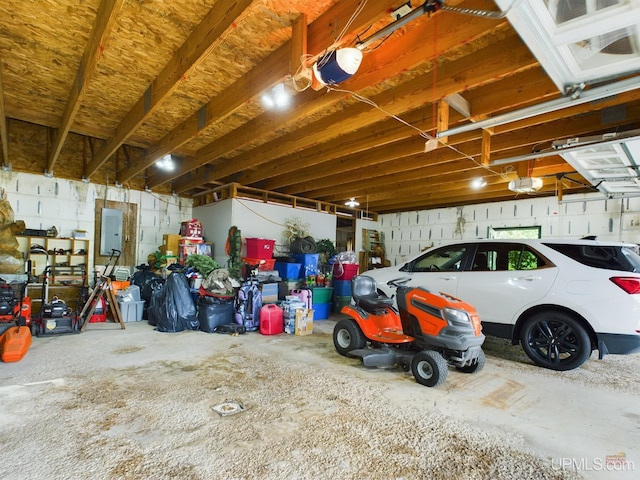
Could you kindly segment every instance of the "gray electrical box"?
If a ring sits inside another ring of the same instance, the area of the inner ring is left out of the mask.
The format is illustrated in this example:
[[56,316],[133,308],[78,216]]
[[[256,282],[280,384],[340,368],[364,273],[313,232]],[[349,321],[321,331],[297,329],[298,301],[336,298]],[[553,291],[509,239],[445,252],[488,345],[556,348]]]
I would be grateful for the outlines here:
[[101,218],[102,216],[100,243],[100,255],[109,256],[114,249],[120,251],[122,250],[123,228],[123,211],[115,209],[103,208]]

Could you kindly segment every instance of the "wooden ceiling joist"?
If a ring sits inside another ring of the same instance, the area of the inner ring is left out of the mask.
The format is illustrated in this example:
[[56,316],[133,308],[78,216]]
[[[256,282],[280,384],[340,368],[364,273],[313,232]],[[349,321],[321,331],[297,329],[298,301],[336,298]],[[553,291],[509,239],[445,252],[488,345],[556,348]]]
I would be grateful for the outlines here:
[[47,172],[52,173],[66,139],[70,131],[89,84],[93,78],[101,53],[111,34],[124,0],[103,0],[98,11],[91,36],[86,47],[80,64],[77,71],[76,81],[72,84],[61,123],[58,128],[48,157]]
[[[144,164],[135,166],[118,175],[123,181],[150,165],[158,157],[171,151],[200,133],[205,128],[229,115],[243,104],[250,101],[283,77],[291,69],[291,59],[293,48],[291,40],[278,48],[255,68],[240,78],[207,104],[206,123],[198,128],[197,118],[193,115],[180,126],[165,136],[144,160]],[[355,7],[358,2],[347,2],[343,1],[336,4],[307,28],[307,48],[313,51],[321,51],[331,44],[331,31],[326,27],[337,18],[347,18],[350,13],[349,5]],[[204,151],[199,153],[200,157],[184,164],[175,174],[165,173],[158,173],[149,180],[148,185],[152,188],[172,180],[206,163],[211,154]],[[356,20],[352,28],[358,29],[377,18],[385,8],[383,1],[377,0],[367,4]],[[212,146],[210,150],[217,151]],[[273,131],[271,126],[268,131]]]
[[[404,51],[403,57],[398,58],[396,54],[382,55],[383,47],[373,52],[369,58],[365,57],[363,62],[370,61],[376,64],[375,75],[355,75],[345,83],[344,88],[351,90],[360,90],[394,74],[399,69],[409,69],[421,64],[425,64],[428,60],[422,47],[423,30],[416,29],[409,32],[395,43],[393,51]],[[240,146],[249,137],[254,141],[261,137],[272,133],[274,128],[272,114],[266,113],[241,127],[242,132],[234,131],[198,152],[193,162],[183,165],[179,171],[155,176],[148,185],[152,187],[173,179],[205,163],[222,158]],[[446,50],[459,44],[462,39],[472,38],[486,34],[487,30],[496,31],[496,22],[480,22],[462,17],[447,17],[443,16],[438,19],[440,26],[446,33],[441,35],[438,42],[439,48]],[[308,109],[302,114],[295,108],[277,122],[280,128],[296,123],[304,115],[309,115]],[[372,118],[380,118],[385,115],[371,110],[370,106],[362,109],[361,118],[372,124]],[[533,61],[527,49],[520,44],[523,53],[512,52],[512,64],[523,56]],[[395,102],[389,107],[397,112],[408,107]],[[344,93],[332,94],[336,105],[346,96]],[[493,68],[500,68],[492,62],[491,68],[483,70],[489,75],[494,76]],[[425,103],[424,98],[414,97],[414,107]],[[388,100],[382,103],[387,104],[393,100],[395,96],[386,93]],[[352,115],[349,119],[351,126],[359,121]],[[178,181],[178,192],[187,188]],[[320,108],[326,108],[327,99],[323,98]],[[457,77],[458,84],[462,84],[464,77]],[[432,74],[426,76],[431,84],[433,78]],[[254,156],[252,160],[253,165],[260,160]],[[421,80],[415,80],[414,85],[422,85]],[[304,141],[304,136],[297,136],[300,141]],[[238,170],[243,170],[242,166],[238,164]],[[475,66],[466,66],[475,70]],[[264,155],[265,149],[259,149]],[[308,38],[312,39],[310,30]],[[517,42],[514,50],[518,49]]]
[[[9,0],[0,7],[1,82],[0,91],[0,133],[2,164],[31,173],[51,172],[74,179],[107,177],[133,189],[153,188],[154,192],[193,196],[198,205],[215,200],[213,189],[229,183],[261,202],[273,196],[294,196],[292,205],[329,203],[340,206],[350,197],[369,199],[368,208],[377,212],[392,212],[518,198],[507,187],[509,179],[528,174],[545,178],[540,195],[593,191],[561,156],[540,157],[534,162],[494,162],[548,149],[554,140],[629,130],[640,121],[640,74],[634,72],[612,77],[611,82],[628,84],[631,91],[497,126],[485,132],[477,122],[563,98],[560,91],[506,19],[491,19],[473,12],[488,9],[486,0],[447,0],[447,6],[461,6],[468,15],[447,8],[414,18],[395,30],[388,0],[270,0],[264,3],[246,0],[173,0],[169,2]],[[266,111],[257,99],[264,91],[297,72],[302,57],[308,66],[334,48],[363,45],[363,59],[356,73],[332,89],[306,88],[300,80],[289,111]],[[425,151],[425,142],[433,132],[450,130],[474,121],[476,129],[453,134],[431,151]],[[178,167],[173,173],[162,173],[152,165],[164,154],[172,154]],[[469,179],[482,175],[489,185],[478,191],[469,190]],[[390,34],[364,47],[363,42],[379,33]],[[560,176],[570,174],[574,182],[563,181]],[[593,82],[584,91],[600,87]],[[421,9],[422,1],[408,8]]]
[[209,12],[160,73],[128,113],[124,117],[116,129],[114,136],[108,139],[106,143],[91,162],[86,166],[85,175],[88,179],[100,167],[155,110],[158,106],[176,90],[181,80],[197,67],[217,46],[222,40],[224,32],[252,5],[252,0],[220,0]]
[[10,165],[8,149],[9,140],[8,135],[7,117],[6,117],[4,97],[4,90],[2,76],[2,55],[0,55],[0,139],[2,155],[2,166],[6,166]]

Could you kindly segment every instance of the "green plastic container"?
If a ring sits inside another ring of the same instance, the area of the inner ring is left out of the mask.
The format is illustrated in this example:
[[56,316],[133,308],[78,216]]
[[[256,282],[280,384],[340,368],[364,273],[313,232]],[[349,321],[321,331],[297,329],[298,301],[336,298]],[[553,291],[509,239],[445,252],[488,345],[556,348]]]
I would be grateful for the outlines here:
[[343,307],[350,304],[351,302],[352,297],[350,296],[334,296],[332,300],[332,311],[335,313],[340,313],[342,308]]
[[312,304],[322,304],[331,303],[331,300],[333,292],[333,287],[315,287],[311,288],[312,292]]

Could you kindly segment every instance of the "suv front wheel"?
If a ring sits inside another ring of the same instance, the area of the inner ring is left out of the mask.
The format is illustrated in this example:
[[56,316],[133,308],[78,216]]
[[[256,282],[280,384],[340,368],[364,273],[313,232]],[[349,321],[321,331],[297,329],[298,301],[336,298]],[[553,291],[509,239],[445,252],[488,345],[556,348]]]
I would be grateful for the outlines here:
[[558,311],[546,311],[534,315],[524,322],[521,332],[521,344],[528,357],[538,365],[552,370],[563,371],[574,369],[583,364],[589,357],[592,351],[590,338],[584,327],[571,315]]

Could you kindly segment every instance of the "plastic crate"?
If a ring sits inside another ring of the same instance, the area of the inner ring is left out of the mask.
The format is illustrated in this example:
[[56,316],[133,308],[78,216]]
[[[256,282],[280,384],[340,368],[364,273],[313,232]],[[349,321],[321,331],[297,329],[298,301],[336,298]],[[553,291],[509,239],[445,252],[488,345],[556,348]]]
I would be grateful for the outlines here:
[[258,271],[274,271],[275,259],[256,258],[244,257],[243,262],[247,265],[251,267],[258,265]]
[[279,273],[280,278],[287,280],[292,279],[300,279],[300,271],[303,264],[297,263],[275,262],[274,267]]
[[333,291],[333,287],[311,287],[312,293],[312,302],[320,304],[329,303],[331,302]]
[[351,280],[354,276],[358,275],[359,268],[359,264],[335,263],[333,269],[334,276],[334,280]]
[[246,238],[246,256],[250,258],[269,259],[273,257],[273,253],[275,242],[275,240],[266,239],[258,238]]
[[351,280],[336,280],[334,279],[332,283],[334,290],[334,296],[351,296],[352,292]]
[[290,254],[296,261],[296,262],[301,264],[300,272],[298,278],[306,278],[307,273],[310,272],[317,275],[318,270],[319,254]]
[[342,308],[347,305],[351,304],[352,298],[351,296],[334,296],[332,300],[332,311],[335,313],[341,313]]
[[141,300],[142,301],[130,301],[118,302],[118,304],[123,322],[133,322],[142,320],[145,301]]
[[314,320],[323,320],[328,319],[330,314],[331,308],[331,303],[317,303],[312,304],[312,309],[314,313]]

